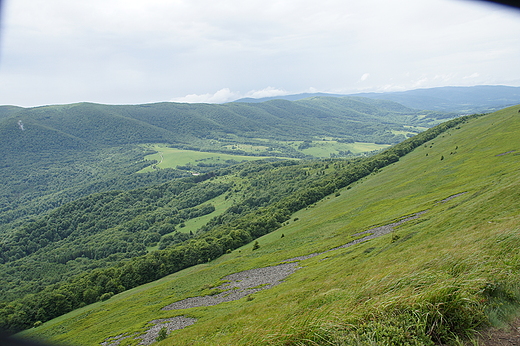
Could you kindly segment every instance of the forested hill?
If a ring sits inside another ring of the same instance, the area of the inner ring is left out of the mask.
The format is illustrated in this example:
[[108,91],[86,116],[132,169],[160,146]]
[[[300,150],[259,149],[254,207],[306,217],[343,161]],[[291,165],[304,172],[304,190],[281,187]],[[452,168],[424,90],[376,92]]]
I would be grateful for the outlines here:
[[[41,213],[88,194],[113,189],[127,189],[162,183],[171,178],[190,175],[189,170],[168,171],[134,174],[153,163],[143,159],[154,150],[142,145],[161,143],[181,149],[237,155],[300,158],[313,158],[315,153],[303,152],[315,141],[326,139],[344,145],[335,149],[334,156],[341,151],[343,157],[351,154],[344,144],[356,142],[378,143],[370,151],[400,141],[454,115],[445,113],[414,110],[392,102],[359,98],[326,98],[316,97],[294,102],[278,100],[255,104],[231,103],[221,105],[203,104],[162,103],[138,105],[108,105],[84,103],[26,108],[11,106],[0,106],[0,146],[2,153],[0,160],[0,232],[11,227],[9,223]],[[256,148],[251,150],[236,147],[242,145]],[[299,147],[305,140],[306,146]]]
[[426,112],[408,108],[393,102],[360,98],[328,98],[318,97],[293,102],[282,100],[276,100],[255,104],[231,103],[219,105],[211,104],[194,104],[162,103],[139,105],[106,105],[87,103],[29,108],[10,107],[6,106],[0,108],[0,145],[7,150],[31,150],[52,149],[57,147],[74,148],[92,145],[114,145],[158,142],[190,144],[195,139],[219,138],[231,135],[249,138],[259,137],[292,140],[304,140],[314,136],[349,136],[358,141],[393,143],[399,140],[390,131],[402,129],[402,125],[429,126],[453,115],[436,112]]

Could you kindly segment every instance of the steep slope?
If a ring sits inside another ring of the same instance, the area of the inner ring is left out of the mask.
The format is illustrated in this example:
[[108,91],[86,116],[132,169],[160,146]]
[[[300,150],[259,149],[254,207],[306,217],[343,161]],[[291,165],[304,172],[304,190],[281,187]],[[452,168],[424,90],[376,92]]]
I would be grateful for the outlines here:
[[[115,191],[92,195],[66,205],[46,215],[18,227],[4,235],[1,239],[0,276],[4,284],[0,292],[4,302],[0,302],[0,329],[16,331],[30,327],[34,322],[45,321],[82,306],[194,265],[214,259],[280,227],[295,212],[395,161],[416,147],[448,129],[463,123],[472,117],[466,117],[452,120],[420,134],[382,153],[364,159],[303,161],[251,162],[204,175],[166,184],[124,192]],[[175,230],[176,225],[182,226],[184,220],[210,213],[215,210],[214,217],[201,223],[186,237]],[[160,238],[159,251],[153,251],[143,256],[135,257],[142,250]],[[214,203],[218,206],[196,205],[208,199],[203,196],[219,196],[208,202]],[[224,197],[219,197],[226,189],[230,190]],[[84,273],[68,277],[79,271]]]
[[[205,345],[246,344],[267,345],[326,344],[428,345],[456,342],[488,324],[502,322],[520,306],[519,246],[520,174],[518,170],[520,158],[520,120],[516,106],[469,121],[420,146],[397,162],[297,213],[279,229],[258,239],[258,243],[245,246],[210,262],[177,273],[150,284],[117,295],[106,301],[91,305],[27,331],[23,335],[80,345],[115,344],[135,345],[143,340],[134,338],[150,329],[149,342],[153,342],[162,326],[170,334],[157,345]],[[242,281],[255,276],[257,268],[277,268],[279,275],[267,282],[258,281],[250,286],[251,294],[236,300],[190,307],[184,299],[204,295],[229,295],[236,290],[222,284]],[[356,242],[366,236],[363,231],[381,236]],[[392,225],[383,231],[377,226]],[[290,265],[278,266],[288,260]]]

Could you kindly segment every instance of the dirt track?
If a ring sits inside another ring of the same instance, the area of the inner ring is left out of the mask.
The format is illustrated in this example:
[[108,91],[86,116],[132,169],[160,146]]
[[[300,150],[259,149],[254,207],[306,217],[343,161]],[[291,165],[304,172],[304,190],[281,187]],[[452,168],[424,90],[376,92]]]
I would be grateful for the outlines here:
[[518,318],[511,322],[507,329],[497,329],[495,328],[487,330],[481,333],[478,344],[480,346],[516,346],[520,345],[520,318]]

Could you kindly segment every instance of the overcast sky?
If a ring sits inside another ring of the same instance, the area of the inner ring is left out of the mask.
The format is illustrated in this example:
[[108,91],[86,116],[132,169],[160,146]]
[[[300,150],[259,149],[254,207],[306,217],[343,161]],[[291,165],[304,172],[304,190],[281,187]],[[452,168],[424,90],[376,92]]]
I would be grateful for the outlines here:
[[476,1],[448,0],[122,0],[4,0],[0,37],[0,104],[31,106],[80,102],[84,101],[111,104],[134,104],[165,101],[190,102],[226,102],[242,97],[259,97],[306,92],[351,93],[369,91],[396,91],[438,86],[503,85],[520,86],[520,11]]

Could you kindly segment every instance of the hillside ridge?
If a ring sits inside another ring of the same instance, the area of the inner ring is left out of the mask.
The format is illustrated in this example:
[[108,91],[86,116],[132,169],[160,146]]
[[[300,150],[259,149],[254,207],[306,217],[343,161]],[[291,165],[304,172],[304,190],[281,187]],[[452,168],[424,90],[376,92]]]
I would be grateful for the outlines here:
[[[305,344],[416,345],[456,344],[475,337],[475,331],[508,321],[520,307],[520,274],[515,270],[520,256],[516,250],[520,244],[518,217],[520,188],[518,167],[520,143],[517,134],[520,129],[517,106],[491,114],[463,120],[409,147],[414,138],[392,148],[398,159],[376,169],[368,169],[366,174],[350,183],[325,189],[323,194],[304,204],[294,204],[317,190],[317,186],[289,201],[280,200],[275,209],[262,209],[251,221],[256,225],[265,225],[257,218],[287,206],[293,208],[278,225],[259,233],[255,243],[251,237],[245,244],[218,257],[149,283],[115,295],[108,300],[85,307],[26,331],[22,335],[78,344],[99,344],[122,334],[140,336],[147,334],[151,321],[169,321],[182,315],[197,322],[169,334],[156,345],[222,345],[226,344],[289,345]],[[161,310],[169,304],[198,296],[212,297],[220,294],[227,276],[276,265],[284,261],[318,253],[322,254],[297,260],[299,268],[278,284],[233,301],[179,310]],[[392,227],[388,233],[347,247],[340,246],[365,236],[364,231],[376,234],[375,228],[405,220],[425,210],[429,211]],[[333,173],[324,185],[345,177],[339,161],[324,161],[320,169]],[[250,223],[239,223],[227,229],[237,232],[249,229]],[[133,346],[141,341],[128,337],[121,342]],[[218,232],[206,235],[219,239]]]
[[307,93],[260,98],[256,99],[248,98],[239,99],[233,102],[263,102],[276,99],[284,99],[293,101],[316,96],[340,97],[353,96],[394,101],[411,108],[434,110],[464,114],[478,113],[495,111],[499,109],[520,103],[520,87],[507,86],[501,85],[480,85],[471,87],[455,86],[416,89],[404,91],[386,92],[365,92],[350,94]]
[[[57,209],[47,216],[21,226],[3,241],[0,259],[4,264],[0,272],[4,278],[3,291],[15,298],[22,310],[6,314],[3,323],[5,329],[16,329],[27,326],[30,320],[47,320],[84,305],[192,266],[212,260],[278,228],[289,219],[291,214],[316,202],[328,195],[395,162],[419,145],[441,133],[472,118],[466,117],[451,120],[405,141],[377,155],[365,159],[299,162],[283,161],[268,163],[252,162],[219,172],[125,192],[116,191],[91,195]],[[187,236],[178,228],[189,219],[214,212],[216,207],[206,203],[231,191],[248,191],[232,198],[236,204],[230,204],[193,235]],[[144,244],[165,244],[164,250],[152,251],[146,254]],[[237,177],[248,177],[248,186],[239,186]],[[26,281],[21,286],[16,279],[22,270]],[[19,322],[11,323],[22,312],[26,317]],[[55,302],[56,292],[63,296],[64,302]],[[52,309],[40,310],[48,304],[59,304]],[[88,268],[97,268],[83,274],[77,273]],[[35,261],[46,265],[31,266]],[[38,299],[34,300],[30,294],[36,294]],[[68,280],[69,274],[78,274]],[[52,286],[46,283],[59,282]]]

